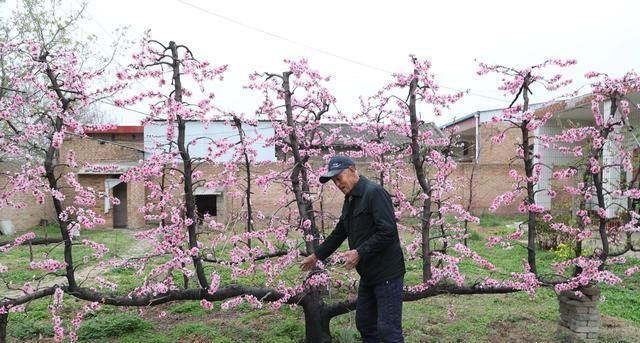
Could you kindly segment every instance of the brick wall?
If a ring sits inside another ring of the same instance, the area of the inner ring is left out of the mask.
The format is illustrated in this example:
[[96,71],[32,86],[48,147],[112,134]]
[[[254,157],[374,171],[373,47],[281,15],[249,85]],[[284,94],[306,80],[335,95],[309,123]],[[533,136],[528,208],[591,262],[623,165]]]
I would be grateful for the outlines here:
[[[38,204],[33,196],[30,192],[17,194],[13,199],[14,202],[21,202],[25,206],[21,208],[0,208],[0,220],[7,220],[11,222],[15,230],[19,232],[35,226],[39,225],[41,219],[44,219],[51,223],[55,221],[56,217],[52,201],[50,197],[45,197],[45,204]],[[20,165],[15,162],[1,162],[0,169],[3,172],[15,173],[20,171]],[[4,178],[0,176],[0,185],[5,183]]]
[[[473,202],[471,208],[475,214],[486,212],[496,196],[511,189],[511,182],[504,182],[508,179],[509,159],[514,153],[513,143],[517,140],[518,134],[517,130],[510,130],[504,143],[498,146],[490,142],[497,129],[483,125],[481,130],[480,159],[481,163],[475,168]],[[144,143],[131,134],[124,135],[96,136],[92,138],[84,138],[71,135],[66,139],[60,153],[63,159],[68,150],[73,150],[80,163],[138,162],[143,157],[141,152],[126,147],[142,149]],[[256,210],[262,211],[264,215],[270,216],[281,208],[284,203],[279,201],[284,191],[282,187],[275,185],[267,190],[263,190],[256,185],[254,180],[252,187],[252,201]],[[244,210],[243,188],[233,189],[226,187],[218,197],[218,220],[224,221]],[[322,210],[331,217],[337,218],[343,201],[343,195],[329,182],[319,193],[314,195],[314,208],[318,211]],[[128,223],[130,227],[138,227],[144,224],[143,214],[137,210],[144,204],[146,190],[142,184],[131,184],[127,186],[128,206]],[[455,193],[467,202],[468,196],[468,179],[473,168],[470,163],[460,163],[458,168],[451,177],[460,187]],[[104,178],[117,177],[117,175],[81,175],[80,182],[99,191],[104,191]],[[276,163],[267,163],[252,167],[253,176],[264,175],[270,171],[282,169],[283,165]],[[220,174],[223,169],[220,165],[209,165],[201,167],[206,179]],[[372,179],[376,177],[372,171],[367,170],[365,161],[358,161],[360,173]],[[497,213],[515,213],[516,204],[500,208]],[[94,209],[98,213],[104,214],[104,204],[101,199]],[[105,214],[106,226],[113,224],[112,211]],[[409,191],[415,188],[414,181],[408,181],[402,188]],[[310,162],[316,166],[324,165],[324,160],[315,159]],[[294,195],[288,195],[286,200],[292,200]],[[113,144],[100,140],[113,140]],[[182,195],[181,188],[178,195]]]
[[142,182],[135,181],[127,184],[127,193],[128,201],[127,214],[128,224],[127,222],[129,228],[140,228],[145,226],[144,214],[138,210],[145,204],[145,188]]
[[121,137],[123,135],[114,135],[116,139],[111,143],[95,138],[80,137],[75,135],[67,135],[65,139],[64,143],[60,149],[60,159],[65,162],[68,151],[71,150],[75,151],[77,161],[81,164],[85,161],[91,163],[102,163],[121,161],[132,161],[136,162],[143,158],[142,152],[138,151],[143,149],[143,143],[141,134],[139,141],[131,141],[128,134]]
[[506,124],[490,125],[487,122],[480,125],[480,136],[479,143],[480,149],[479,158],[480,164],[487,165],[509,165],[511,158],[515,156],[516,143],[522,142],[520,129],[510,129],[505,132],[506,136],[504,140],[501,144],[496,144],[492,142],[492,137],[496,135],[499,131],[503,131],[508,127]]
[[[495,164],[489,165],[483,164],[479,164],[474,167],[474,163],[459,163],[456,170],[450,175],[450,180],[454,180],[457,187],[454,195],[462,198],[461,203],[466,207],[468,203],[470,194],[470,185],[471,175],[473,171],[473,187],[472,202],[470,207],[470,211],[477,215],[490,212],[489,209],[496,197],[512,189],[512,185],[513,181],[508,174],[510,166],[506,164]],[[517,213],[518,201],[508,205],[504,205],[498,208],[494,213],[499,214],[513,214]],[[519,172],[523,172],[520,167]]]
[[[114,163],[131,163],[141,161],[144,153],[136,149],[143,149],[142,134],[132,134],[99,134],[95,137],[81,137],[69,134],[60,150],[60,161],[65,161],[69,150],[74,150],[79,167],[70,171],[78,172],[85,163],[101,163],[105,164]],[[134,182],[126,185],[127,199],[127,228],[138,228],[144,226],[144,216],[137,210],[144,205],[145,195],[145,190],[141,182]],[[92,188],[97,192],[105,192],[105,179],[112,178],[118,178],[121,174],[80,174],[77,179],[83,186]],[[90,208],[105,219],[105,224],[98,227],[113,227],[113,205],[108,212],[104,213],[104,199],[98,199],[96,205]],[[65,205],[72,205],[73,189],[66,189],[64,192],[67,197]],[[112,141],[104,141],[108,139],[115,139]],[[66,172],[71,170],[67,168]]]
[[[478,164],[474,166],[473,162],[459,162],[457,168],[449,178],[456,181],[457,190],[454,195],[462,197],[465,207],[469,199],[470,178],[473,171],[473,188],[472,203],[470,208],[471,212],[477,215],[488,212],[493,200],[499,195],[512,190],[513,179],[508,174],[510,169],[516,169],[520,175],[524,174],[524,169],[521,160],[511,160],[515,155],[516,144],[521,142],[521,131],[514,129],[507,130],[505,140],[500,144],[492,143],[492,137],[501,131],[505,130],[508,126],[504,124],[495,125],[487,123],[480,124],[479,153]],[[495,211],[496,214],[516,214],[518,205],[517,202],[510,205],[502,206]]]

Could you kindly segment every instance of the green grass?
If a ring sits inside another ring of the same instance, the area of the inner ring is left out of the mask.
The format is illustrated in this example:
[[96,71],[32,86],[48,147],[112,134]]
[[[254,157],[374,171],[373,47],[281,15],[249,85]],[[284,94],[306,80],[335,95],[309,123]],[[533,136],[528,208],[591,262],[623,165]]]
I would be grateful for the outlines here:
[[507,225],[512,224],[516,222],[522,222],[526,220],[526,216],[522,215],[518,215],[504,216],[488,213],[484,213],[479,216],[480,222],[480,227],[498,227]]
[[[9,317],[8,336],[19,339],[24,339],[42,336],[47,337],[53,337],[54,333],[52,321],[38,320],[34,319],[32,315],[16,314]],[[44,320],[48,318],[40,318]]]
[[147,332],[154,328],[152,324],[140,318],[133,313],[118,313],[99,316],[83,321],[78,331],[77,335],[80,340],[93,342],[104,339],[126,335],[139,332]]
[[170,305],[169,309],[169,313],[177,314],[188,313],[195,315],[205,315],[207,312],[200,304],[198,301],[187,301]]
[[[624,281],[622,287],[616,286],[609,286],[605,285],[601,286],[602,292],[604,296],[604,302],[600,304],[601,313],[612,316],[623,318],[628,320],[640,328],[640,274],[636,273]],[[624,270],[631,266],[640,264],[640,259],[627,259],[625,265],[613,265],[608,268],[618,275],[622,274]]]
[[[164,304],[158,307],[145,309],[145,314],[139,315],[134,308],[127,310],[105,306],[95,315],[87,316],[78,333],[83,342],[218,342],[300,342],[304,337],[304,315],[301,308],[292,310],[285,306],[278,311],[272,311],[267,308],[255,310],[244,304],[230,311],[222,311],[218,302],[211,311],[203,309],[197,300]],[[555,293],[548,289],[540,289],[533,300],[525,293],[472,296],[441,295],[417,301],[404,303],[403,326],[407,342],[488,342],[525,341],[554,342],[558,318],[558,303]],[[624,288],[601,286],[605,301],[599,305],[604,321],[602,335],[604,341],[634,342],[640,340],[640,273],[624,281]],[[485,216],[485,221],[496,224],[489,227],[471,226],[470,247],[495,265],[497,271],[489,272],[468,259],[459,265],[469,284],[484,276],[500,279],[509,279],[511,271],[522,272],[522,264],[527,258],[526,249],[517,245],[508,250],[485,247],[485,237],[509,231],[503,226],[518,221],[511,217],[506,219],[493,216]],[[47,308],[50,298],[33,301],[25,314],[11,314],[8,328],[10,341],[32,341],[40,337],[51,337],[53,333],[51,319]],[[335,342],[356,342],[360,340],[355,325],[355,316],[353,312],[332,319],[330,327]],[[103,274],[106,279],[120,283],[118,294],[125,294],[140,284],[141,279],[132,268],[114,268]],[[66,295],[62,313],[66,329],[79,309],[86,304]],[[405,285],[421,283],[421,262],[408,260]],[[538,250],[538,268],[542,273],[549,272],[555,257],[554,253]],[[214,271],[222,275],[223,284],[230,282],[230,271],[227,267],[207,264],[206,275]],[[295,266],[286,270],[283,277],[290,284],[299,282],[304,275]],[[328,303],[354,296],[355,291],[332,290]],[[254,276],[241,277],[237,282],[252,285],[264,284],[264,276],[259,273]],[[625,265],[611,267],[619,275],[628,267],[640,263],[638,259],[629,259]],[[109,239],[109,232],[96,231],[85,234],[93,239]],[[457,319],[450,323],[446,312],[450,303],[454,306]],[[148,268],[166,262],[165,257],[150,262]],[[16,280],[28,278],[25,270],[16,272]],[[176,271],[173,276],[178,286],[182,287],[182,278]],[[159,318],[160,311],[166,311],[166,317]],[[26,259],[16,251],[15,258]],[[119,241],[126,247],[126,239]],[[3,255],[1,263],[7,264]],[[222,256],[228,251],[219,251]]]
[[[8,252],[2,254],[0,258],[0,263],[8,267],[10,272],[6,276],[6,280],[19,285],[32,280],[34,276],[38,276],[44,273],[40,270],[31,270],[28,264],[32,261],[41,261],[47,259],[52,259],[60,261],[64,261],[64,247],[62,243],[28,246],[27,245],[13,249]],[[97,262],[93,256],[93,249],[82,244],[82,240],[86,239],[103,244],[111,250],[101,258],[105,261],[114,258],[120,254],[127,251],[133,242],[127,235],[112,229],[94,229],[92,230],[83,230],[81,235],[74,240],[73,251],[74,265],[83,264],[83,260],[86,256],[89,260],[87,267],[95,266]],[[46,232],[48,238],[60,237],[59,227],[50,224],[47,228],[36,227],[27,231],[34,232],[38,238],[44,238]],[[5,237],[8,240],[13,239],[19,235]]]
[[192,322],[188,323],[183,323],[178,325],[171,330],[169,336],[177,342],[182,341],[188,341],[188,337],[198,336],[207,338],[211,340],[217,337],[218,333],[214,328],[209,325],[203,323],[197,322]]

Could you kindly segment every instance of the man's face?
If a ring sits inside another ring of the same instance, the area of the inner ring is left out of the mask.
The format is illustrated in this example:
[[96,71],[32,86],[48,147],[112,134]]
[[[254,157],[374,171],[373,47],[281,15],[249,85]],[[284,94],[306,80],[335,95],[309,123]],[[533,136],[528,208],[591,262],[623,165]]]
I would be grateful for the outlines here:
[[358,176],[355,167],[351,166],[332,178],[334,183],[345,195],[350,193],[355,186],[358,181]]

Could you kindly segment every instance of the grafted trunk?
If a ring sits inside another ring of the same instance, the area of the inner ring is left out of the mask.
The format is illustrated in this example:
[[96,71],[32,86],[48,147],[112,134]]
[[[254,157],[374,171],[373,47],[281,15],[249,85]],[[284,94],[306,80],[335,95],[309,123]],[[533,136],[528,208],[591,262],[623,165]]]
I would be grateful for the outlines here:
[[6,341],[6,336],[7,332],[6,331],[8,319],[8,314],[6,313],[4,314],[0,314],[0,343],[5,343]]
[[322,296],[319,291],[314,291],[305,296],[302,302],[302,306],[305,314],[305,343],[327,343],[331,342],[330,325],[330,318],[327,310],[322,300]]

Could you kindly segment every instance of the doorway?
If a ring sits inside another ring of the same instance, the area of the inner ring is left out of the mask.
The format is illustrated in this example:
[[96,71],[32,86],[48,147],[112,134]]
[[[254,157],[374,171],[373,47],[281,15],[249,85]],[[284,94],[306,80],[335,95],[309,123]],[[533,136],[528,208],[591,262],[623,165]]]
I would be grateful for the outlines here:
[[119,199],[120,204],[113,206],[113,228],[127,228],[127,183],[121,182],[112,189],[114,198]]

